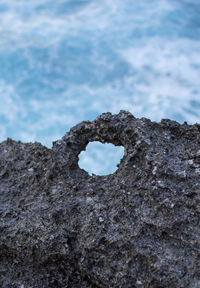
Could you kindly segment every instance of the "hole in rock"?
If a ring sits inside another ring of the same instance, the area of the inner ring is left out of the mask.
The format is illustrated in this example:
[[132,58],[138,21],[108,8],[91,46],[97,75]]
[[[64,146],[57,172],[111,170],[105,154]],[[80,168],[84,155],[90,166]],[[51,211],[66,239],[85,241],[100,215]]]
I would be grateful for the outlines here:
[[117,169],[117,164],[119,164],[122,157],[123,157],[124,153],[124,147],[122,146],[116,146],[112,144],[109,143],[103,144],[97,141],[94,141],[89,143],[86,148],[86,151],[82,151],[79,155],[79,166],[82,170],[83,169],[89,173],[90,175],[95,174],[100,176],[114,173]]

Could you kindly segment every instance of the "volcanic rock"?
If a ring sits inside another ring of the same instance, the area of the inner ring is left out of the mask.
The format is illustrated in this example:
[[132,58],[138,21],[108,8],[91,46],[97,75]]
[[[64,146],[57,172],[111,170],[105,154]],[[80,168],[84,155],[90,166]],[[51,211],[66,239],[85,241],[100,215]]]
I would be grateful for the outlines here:
[[[0,287],[5,288],[74,288],[98,287],[131,288],[137,287],[174,288],[200,288],[200,124],[182,124],[166,119],[158,123],[144,118],[136,119],[131,113],[121,110],[119,114],[104,113],[91,122],[84,121],[74,127],[61,139],[53,143],[51,150],[38,143],[23,143],[8,139],[0,144]],[[115,173],[103,176],[89,174],[78,166],[78,156],[92,140],[124,147],[125,152]]]

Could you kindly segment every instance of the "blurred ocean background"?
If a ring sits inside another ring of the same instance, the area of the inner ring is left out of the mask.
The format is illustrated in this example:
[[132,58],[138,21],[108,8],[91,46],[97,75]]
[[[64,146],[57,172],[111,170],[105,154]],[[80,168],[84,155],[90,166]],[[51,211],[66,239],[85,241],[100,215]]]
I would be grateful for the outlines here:
[[[53,146],[51,142],[60,138],[73,126],[83,120],[92,120],[104,112],[118,113],[121,109],[130,111],[135,117],[146,117],[158,122],[163,118],[170,118],[181,123],[185,121],[192,123],[200,122],[200,0],[56,0],[0,0],[0,142],[8,137],[25,142],[37,141],[49,147]],[[96,167],[95,173],[101,173],[102,168],[111,171],[111,163],[116,155],[122,155],[122,150],[116,154],[111,146],[106,159],[97,167],[95,159],[101,159],[105,157],[105,152],[95,145],[93,149],[93,160],[86,157],[83,161],[87,167]]]

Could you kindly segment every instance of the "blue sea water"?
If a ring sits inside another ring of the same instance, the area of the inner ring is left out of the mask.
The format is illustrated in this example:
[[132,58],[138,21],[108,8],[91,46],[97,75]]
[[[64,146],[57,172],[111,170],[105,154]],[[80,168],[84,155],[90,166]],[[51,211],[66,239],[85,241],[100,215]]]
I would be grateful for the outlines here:
[[84,120],[92,120],[103,112],[117,113],[122,109],[130,111],[135,117],[147,117],[158,122],[163,118],[170,118],[180,122],[187,121],[191,123],[200,122],[200,0],[100,0],[59,0],[55,1],[45,0],[0,0],[0,142],[8,137],[26,142],[33,141],[38,141],[50,148],[52,141],[59,139],[74,125]]

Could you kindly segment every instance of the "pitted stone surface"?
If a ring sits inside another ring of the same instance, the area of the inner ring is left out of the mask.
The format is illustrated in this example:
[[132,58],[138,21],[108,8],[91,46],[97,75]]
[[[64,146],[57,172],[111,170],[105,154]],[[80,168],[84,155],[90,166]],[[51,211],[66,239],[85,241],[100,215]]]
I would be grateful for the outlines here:
[[[200,282],[200,125],[181,124],[166,119],[156,123],[144,118],[136,119],[128,112],[122,111],[118,114],[104,113],[92,122],[85,121],[75,126],[60,140],[53,143],[53,149],[48,149],[39,143],[22,143],[8,139],[0,144],[0,287],[27,288],[102,287],[130,288],[139,287],[177,287],[200,288]],[[116,172],[105,176],[90,175],[78,166],[78,155],[93,140],[125,147],[125,153]]]

